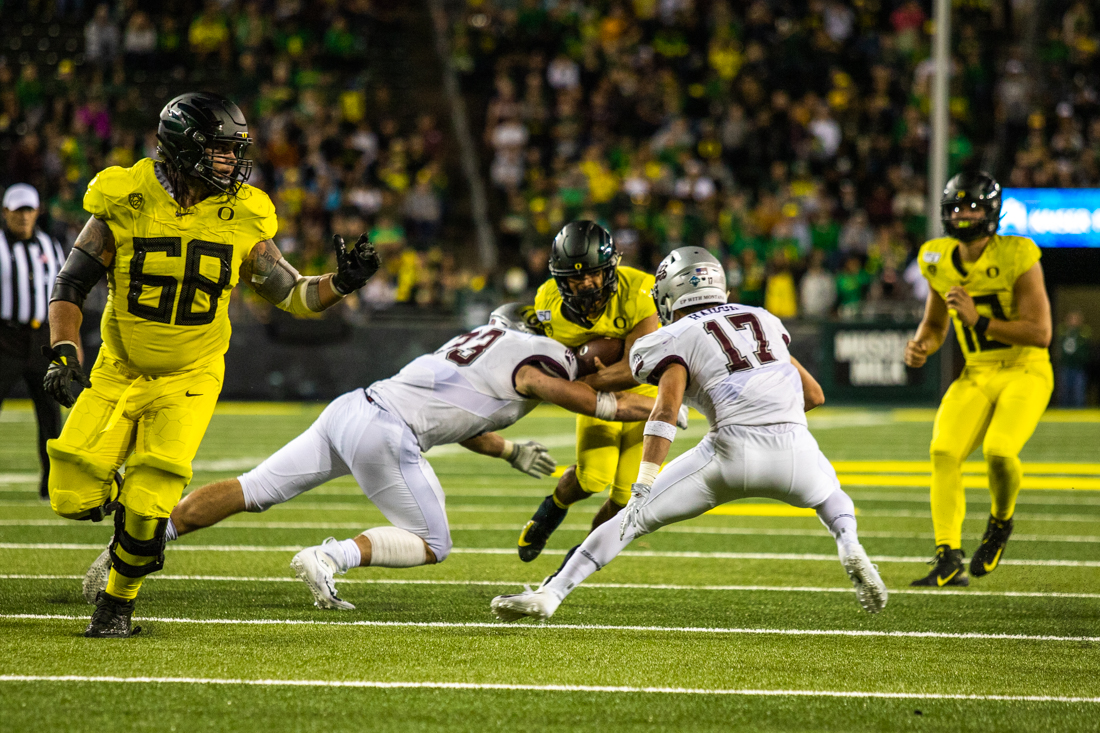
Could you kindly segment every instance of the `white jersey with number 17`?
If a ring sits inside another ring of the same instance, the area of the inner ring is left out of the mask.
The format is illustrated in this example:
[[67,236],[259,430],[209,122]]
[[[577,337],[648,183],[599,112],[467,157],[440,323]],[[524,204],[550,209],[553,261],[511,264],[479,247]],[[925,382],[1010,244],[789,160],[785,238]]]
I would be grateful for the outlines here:
[[694,313],[637,340],[631,350],[630,365],[636,381],[657,385],[666,368],[673,363],[684,366],[689,376],[684,400],[705,415],[712,429],[733,425],[756,426],[789,423],[806,425],[801,379],[788,351],[790,337],[780,320],[765,309],[735,304],[726,304]]
[[423,452],[434,446],[461,442],[485,432],[509,427],[537,406],[541,400],[521,396],[515,389],[515,375],[523,365],[536,364],[556,376],[572,381],[578,373],[573,351],[549,338],[490,326],[484,326],[452,339],[436,351],[413,360],[394,377],[374,383],[366,390],[371,399],[405,422],[415,435]]

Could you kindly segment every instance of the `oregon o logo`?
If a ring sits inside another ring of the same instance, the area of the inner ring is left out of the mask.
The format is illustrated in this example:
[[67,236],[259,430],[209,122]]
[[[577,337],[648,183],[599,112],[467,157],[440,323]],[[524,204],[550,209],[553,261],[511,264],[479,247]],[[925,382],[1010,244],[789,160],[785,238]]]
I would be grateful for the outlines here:
[[987,277],[991,278],[995,278],[999,276],[999,268],[995,266],[991,266],[986,270]]
[[575,270],[578,270],[582,269],[583,265],[583,263],[577,262],[579,263],[575,263],[574,268],[575,266]]
[[218,212],[218,216],[220,220],[227,221],[232,220],[235,214],[234,209],[228,206],[219,208]]
[[620,316],[615,318],[614,323],[615,327],[621,329],[626,327],[626,321],[624,317]]

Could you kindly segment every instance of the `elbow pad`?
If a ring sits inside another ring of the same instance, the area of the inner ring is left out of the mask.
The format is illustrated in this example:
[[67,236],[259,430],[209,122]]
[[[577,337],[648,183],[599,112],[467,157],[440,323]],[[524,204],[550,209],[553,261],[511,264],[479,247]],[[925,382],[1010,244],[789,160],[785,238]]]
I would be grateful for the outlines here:
[[102,278],[107,269],[102,263],[80,248],[74,248],[70,253],[56,279],[51,295],[50,302],[61,300],[74,303],[81,309],[88,294]]
[[318,313],[324,310],[321,304],[319,291],[320,277],[316,276],[300,278],[283,301],[278,303],[277,307],[294,315],[308,315]]

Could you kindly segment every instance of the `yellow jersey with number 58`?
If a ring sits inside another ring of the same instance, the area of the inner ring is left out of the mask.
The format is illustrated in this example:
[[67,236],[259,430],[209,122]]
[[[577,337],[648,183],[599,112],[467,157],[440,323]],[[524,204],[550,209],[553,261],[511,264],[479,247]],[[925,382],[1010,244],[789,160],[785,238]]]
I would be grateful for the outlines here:
[[[1031,239],[1023,237],[994,235],[974,263],[963,263],[958,240],[948,237],[929,240],[921,248],[918,256],[921,271],[932,289],[945,299],[953,286],[960,285],[973,298],[979,315],[1002,320],[1015,320],[1019,317],[1014,288],[1017,279],[1041,259],[1041,250]],[[1040,347],[1012,345],[996,341],[966,326],[957,318],[952,318],[958,339],[967,363],[976,365],[1003,362],[1049,361],[1049,351]]]
[[145,158],[130,168],[113,167],[103,170],[90,182],[83,201],[85,210],[108,225],[113,235],[116,251],[108,275],[109,295],[101,326],[105,353],[140,374],[157,375],[193,368],[226,353],[231,331],[227,308],[231,290],[237,284],[240,265],[256,243],[273,237],[277,228],[275,209],[266,193],[245,184],[235,196],[215,195],[186,210],[179,206],[156,177],[153,159]]

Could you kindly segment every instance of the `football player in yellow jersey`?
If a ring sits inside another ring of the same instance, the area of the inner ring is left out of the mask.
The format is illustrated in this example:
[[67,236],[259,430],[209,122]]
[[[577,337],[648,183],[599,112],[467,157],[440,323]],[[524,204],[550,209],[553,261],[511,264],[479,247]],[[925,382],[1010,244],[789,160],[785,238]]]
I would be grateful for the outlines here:
[[[323,311],[366,283],[380,263],[365,234],[348,252],[341,238],[334,238],[339,272],[318,277],[302,277],[281,256],[271,240],[278,227],[274,207],[266,194],[246,184],[252,163],[243,156],[251,141],[241,109],[226,98],[206,93],[189,93],[173,99],[162,109],[157,135],[161,160],[143,159],[130,168],[108,167],[90,182],[83,204],[91,215],[59,275],[50,301],[51,363],[44,386],[61,404],[73,408],[59,438],[47,444],[51,465],[49,489],[53,511],[69,519],[99,521],[113,510],[115,531],[110,548],[112,567],[105,592],[100,592],[85,637],[130,637],[134,599],[145,575],[163,568],[168,518],[192,476],[191,463],[211,418],[222,385],[230,328],[227,309],[231,290],[241,278],[277,307],[300,314]],[[110,295],[102,319],[103,344],[89,378],[81,368],[79,332],[84,298],[106,273]],[[86,387],[75,401],[69,387],[74,380]],[[128,462],[124,479],[116,477],[122,462]]]
[[[582,220],[568,223],[554,239],[550,257],[551,280],[546,281],[536,293],[535,308],[546,335],[573,349],[600,336],[625,340],[624,358],[584,380],[599,391],[631,391],[655,397],[656,387],[638,385],[631,374],[627,358],[634,340],[657,329],[659,322],[650,292],[655,277],[633,268],[618,265],[620,257],[609,232],[594,222]],[[577,463],[567,468],[552,494],[546,498],[523,529],[517,545],[520,559],[528,563],[538,556],[572,504],[611,487],[610,496],[592,522],[593,529],[614,516],[630,500],[630,491],[641,460],[644,422],[630,423],[611,422],[609,415],[603,419],[578,415],[576,424],[577,440]]]
[[969,585],[969,578],[963,564],[961,533],[966,506],[961,470],[962,461],[981,443],[986,461],[992,505],[986,531],[970,562],[970,575],[982,576],[996,569],[1013,528],[1013,515],[1023,473],[1018,454],[1033,433],[1052,393],[1053,378],[1048,351],[1052,330],[1050,309],[1037,244],[1023,237],[997,235],[1001,202],[1001,186],[986,173],[959,173],[947,183],[942,201],[942,219],[947,236],[925,242],[918,255],[920,267],[930,286],[924,316],[914,339],[908,343],[904,359],[909,367],[919,367],[942,345],[951,319],[966,359],[965,369],[943,397],[935,419],[930,452],[932,461],[931,508],[937,548],[932,571],[912,585],[935,587]]

